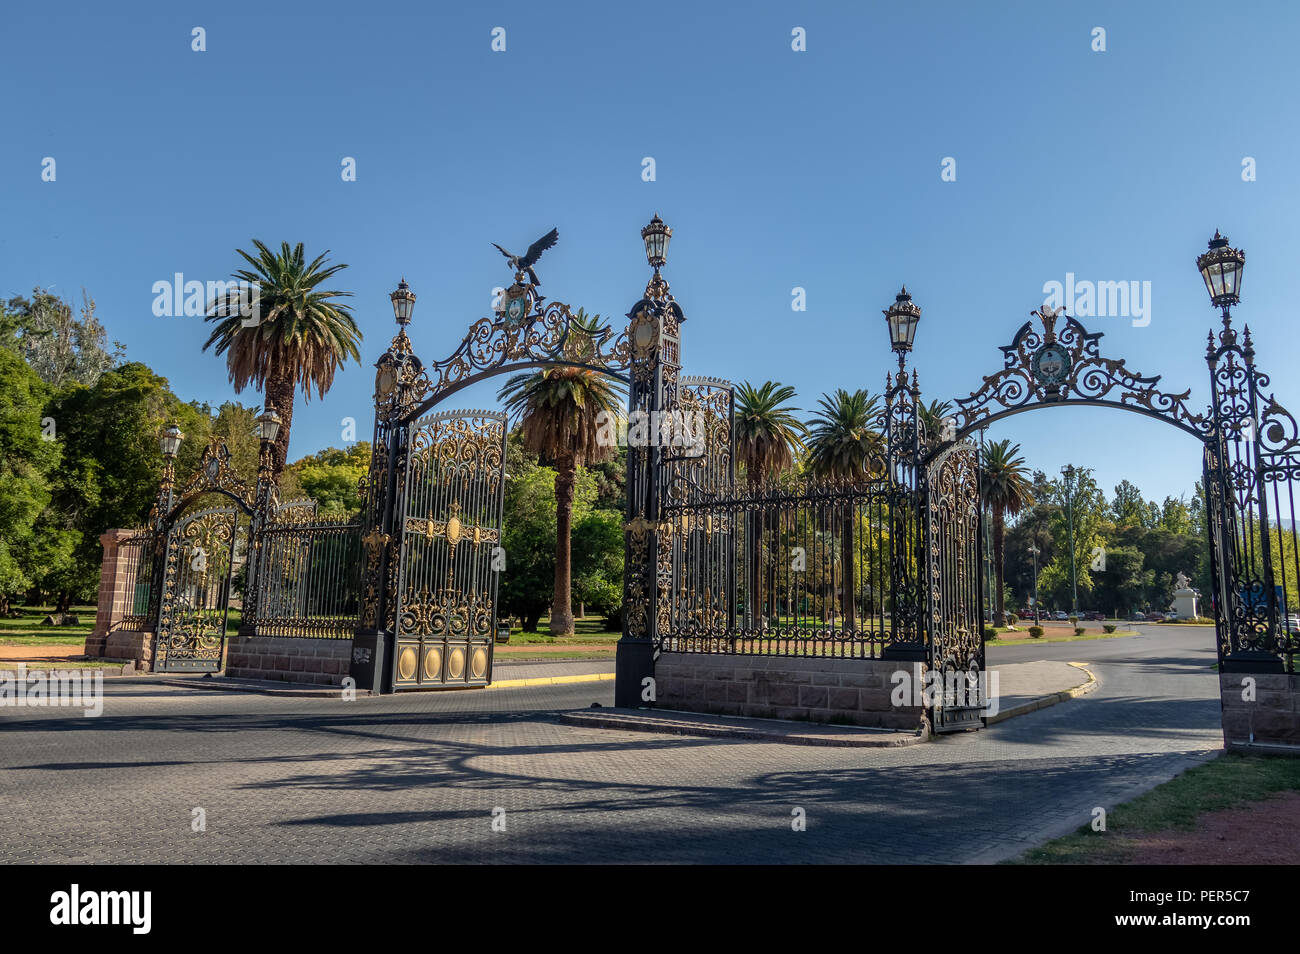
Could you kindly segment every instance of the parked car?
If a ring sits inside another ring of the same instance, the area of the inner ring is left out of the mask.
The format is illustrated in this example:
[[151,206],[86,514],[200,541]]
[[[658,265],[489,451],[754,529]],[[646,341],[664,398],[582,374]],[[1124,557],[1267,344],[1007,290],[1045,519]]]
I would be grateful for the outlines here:
[[1161,622],[1165,620],[1164,614],[1153,612],[1147,614],[1146,619],[1147,622]]
[[1300,614],[1294,613],[1289,613],[1286,618],[1286,628],[1289,633],[1293,635],[1300,635]]
[[1140,622],[1145,622],[1147,618],[1146,614],[1140,611],[1135,611],[1129,616],[1129,621]]
[[1178,617],[1177,613],[1173,611],[1168,611],[1163,615],[1163,620],[1167,622],[1172,622],[1177,621]]
[[1053,616],[1052,618],[1058,621],[1068,621],[1069,617],[1068,613],[1062,610],[1058,610]]
[[1104,613],[1100,611],[1086,611],[1081,614],[1081,619],[1091,621],[1101,621],[1106,618]]

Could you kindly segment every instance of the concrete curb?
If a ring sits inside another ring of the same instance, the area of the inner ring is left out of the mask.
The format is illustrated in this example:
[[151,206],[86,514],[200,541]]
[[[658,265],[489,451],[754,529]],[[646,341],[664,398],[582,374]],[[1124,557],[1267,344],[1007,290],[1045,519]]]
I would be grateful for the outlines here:
[[986,726],[990,726],[1014,717],[1061,703],[1093,691],[1100,685],[1094,674],[1082,663],[1069,661],[1068,665],[1075,667],[1087,675],[1087,682],[1068,690],[1064,690],[1034,699],[1000,712],[996,715],[985,719]]
[[[675,735],[743,739],[809,746],[882,748],[908,746],[926,741],[925,736],[898,730],[873,729],[869,727],[835,726],[779,720],[746,719],[746,725],[718,721],[729,717],[664,709],[646,710],[613,710],[584,710],[562,713],[559,718],[562,723],[576,726]],[[811,732],[810,729],[839,729],[841,732]],[[755,723],[771,722],[771,728]]]
[[[192,689],[252,692],[275,696],[317,698],[338,698],[344,690],[338,686],[311,686],[295,683],[284,683],[256,680],[249,680],[218,676],[212,678],[163,676],[149,681],[159,684]],[[476,689],[499,689],[577,683],[611,681],[616,677],[614,673],[596,673],[561,676],[501,680],[486,686],[449,686],[447,690]],[[357,690],[358,697],[380,695],[367,690]]]
[[589,682],[614,681],[615,673],[592,673],[567,676],[541,677],[503,680],[494,682],[485,688],[492,689],[511,688],[527,686],[554,685]]

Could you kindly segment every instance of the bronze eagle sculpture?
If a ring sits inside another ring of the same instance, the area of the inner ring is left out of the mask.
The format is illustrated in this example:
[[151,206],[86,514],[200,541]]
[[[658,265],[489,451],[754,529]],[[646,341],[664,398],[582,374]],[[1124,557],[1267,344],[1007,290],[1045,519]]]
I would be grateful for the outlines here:
[[520,257],[514,255],[496,243],[492,243],[506,258],[511,266],[518,272],[526,272],[532,285],[541,285],[532,267],[538,260],[544,251],[553,247],[558,241],[558,230],[554,228],[551,231],[530,245],[526,253]]

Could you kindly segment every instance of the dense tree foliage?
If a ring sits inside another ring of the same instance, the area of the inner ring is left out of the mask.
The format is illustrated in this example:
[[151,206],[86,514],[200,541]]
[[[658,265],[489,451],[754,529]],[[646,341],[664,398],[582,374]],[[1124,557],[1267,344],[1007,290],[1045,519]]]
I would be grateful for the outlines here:
[[[1080,609],[1122,615],[1137,611],[1164,611],[1171,604],[1175,577],[1184,572],[1208,602],[1210,586],[1203,503],[1199,481],[1191,501],[1168,497],[1160,505],[1143,497],[1138,487],[1126,480],[1117,485],[1109,503],[1088,470],[1078,467],[1073,503],[1076,567]],[[1069,525],[1066,517],[1063,480],[1049,480],[1041,471],[1033,475],[1037,503],[1023,512],[1016,524],[1007,531],[1006,576],[1014,606],[1025,608],[1033,591],[1033,559],[1030,546],[1038,546],[1038,595],[1043,608],[1070,610],[1072,597],[1069,558]]]
[[31,299],[16,296],[0,307],[0,333],[41,379],[56,389],[71,383],[93,385],[103,373],[121,361],[124,353],[123,345],[115,341],[109,346],[105,328],[95,315],[95,303],[83,289],[80,316],[74,315],[72,306],[47,290],[36,288]]

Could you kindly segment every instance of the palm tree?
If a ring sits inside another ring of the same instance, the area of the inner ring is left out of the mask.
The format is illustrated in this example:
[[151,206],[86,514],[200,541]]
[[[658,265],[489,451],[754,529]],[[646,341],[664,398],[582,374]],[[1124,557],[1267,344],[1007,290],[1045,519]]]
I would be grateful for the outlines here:
[[1022,510],[1034,504],[1030,476],[1024,458],[1020,456],[1021,446],[1006,439],[985,445],[982,479],[985,504],[992,514],[993,555],[995,582],[995,625],[1006,626],[1004,602],[1004,573],[1005,517],[1018,515]]
[[241,249],[236,250],[252,267],[234,272],[232,277],[256,287],[261,319],[252,325],[233,305],[233,293],[209,303],[206,319],[216,325],[203,347],[205,351],[216,344],[215,354],[226,354],[230,380],[237,394],[251,383],[264,394],[264,404],[279,413],[281,424],[273,450],[273,479],[278,483],[287,458],[296,389],[301,385],[305,399],[310,399],[313,386],[320,397],[331,388],[336,372],[349,357],[360,362],[358,345],[362,337],[348,306],[332,300],[351,296],[350,292],[320,289],[319,285],[347,266],[343,263],[322,268],[329,250],[307,264],[302,243],[291,249],[286,241],[277,255],[255,238],[256,258]]
[[[616,448],[602,444],[597,440],[598,418],[601,414],[616,415],[627,399],[621,387],[596,372],[574,367],[559,367],[511,376],[498,393],[513,421],[521,424],[521,435],[525,449],[555,463],[556,475],[554,484],[557,509],[554,591],[550,618],[551,635],[570,635],[575,631],[571,600],[571,533],[573,501],[577,467],[609,458]],[[570,329],[570,336],[590,334],[600,326],[600,315],[589,317],[579,308]]]
[[942,438],[945,423],[952,412],[952,405],[950,401],[934,399],[928,405],[920,404],[917,410],[928,441],[937,441]]
[[[744,465],[746,480],[751,492],[756,491],[765,479],[769,479],[793,469],[796,452],[804,451],[803,437],[807,428],[793,415],[797,409],[788,404],[796,395],[793,387],[766,380],[759,388],[748,382],[742,382],[736,389],[733,434],[737,459]],[[753,541],[747,562],[750,568],[748,585],[751,619],[757,623],[762,614],[762,587],[760,563],[761,513],[750,513],[749,539]]]
[[[879,398],[863,390],[851,392],[838,388],[832,395],[822,395],[819,410],[814,414],[807,443],[809,450],[807,462],[812,473],[821,478],[837,480],[861,480],[878,475],[883,459],[883,438],[877,427]],[[854,560],[854,507],[840,518],[841,609],[846,629],[855,626]]]

